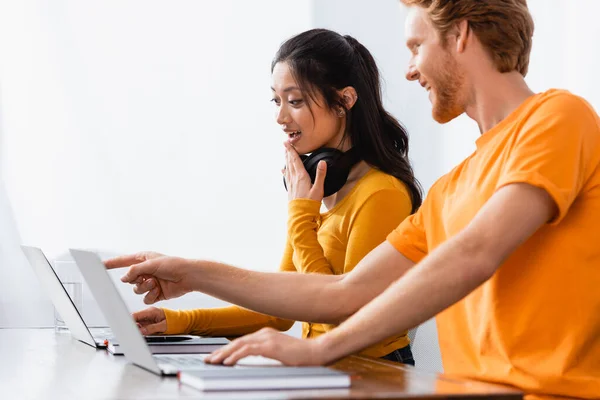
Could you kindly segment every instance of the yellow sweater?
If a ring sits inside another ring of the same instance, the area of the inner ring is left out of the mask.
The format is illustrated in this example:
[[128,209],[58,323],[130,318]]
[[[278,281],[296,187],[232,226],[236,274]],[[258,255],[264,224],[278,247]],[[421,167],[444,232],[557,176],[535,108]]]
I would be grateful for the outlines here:
[[[385,240],[387,235],[397,227],[412,211],[410,197],[405,187],[397,178],[371,168],[355,185],[349,193],[328,212],[320,213],[321,202],[304,199],[289,201],[288,238],[280,268],[281,271],[302,273],[343,274],[351,271],[364,256]],[[166,334],[185,333],[213,336],[238,336],[253,332],[266,326],[285,331],[295,322],[258,313],[236,306],[222,308],[186,310],[165,309],[167,328]],[[406,332],[388,339],[363,351],[362,355],[380,357],[409,344],[408,336]],[[313,338],[335,328],[335,325],[308,323],[304,322],[302,332],[304,338]]]

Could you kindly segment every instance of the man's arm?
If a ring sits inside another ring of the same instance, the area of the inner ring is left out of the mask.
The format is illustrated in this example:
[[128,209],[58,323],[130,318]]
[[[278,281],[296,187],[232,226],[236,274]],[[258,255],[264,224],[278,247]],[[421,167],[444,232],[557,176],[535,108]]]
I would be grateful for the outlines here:
[[[286,364],[299,365],[326,364],[347,355],[357,352],[394,334],[416,326],[457,302],[491,277],[504,260],[521,244],[557,213],[557,206],[545,190],[526,184],[519,183],[506,186],[498,190],[463,231],[437,248],[378,297],[365,306],[334,330],[313,340],[301,340],[278,334],[268,329],[240,338],[212,354],[206,362],[233,364],[247,355],[260,355],[280,360]],[[359,281],[352,283],[359,275],[347,274],[344,285],[362,287]],[[368,268],[367,262],[378,263],[386,260],[366,257],[364,269]]]
[[194,273],[191,277],[190,285],[196,290],[258,312],[282,318],[312,322],[337,324],[344,320],[385,290],[390,285],[415,264],[395,250],[389,243],[384,242],[368,254],[350,273],[343,275],[304,274],[292,273],[268,273],[245,270],[223,264],[204,261],[192,261]]
[[246,270],[215,262],[168,257],[157,253],[141,253],[114,258],[105,262],[108,269],[130,267],[121,280],[134,285],[134,293],[145,294],[144,303],[153,304],[159,301],[178,297],[192,291],[199,291],[243,307],[262,313],[281,318],[312,322],[337,324],[347,318],[382,292],[415,264],[395,250],[389,243],[384,242],[372,251],[349,273],[345,275],[301,274],[294,272],[266,273]]

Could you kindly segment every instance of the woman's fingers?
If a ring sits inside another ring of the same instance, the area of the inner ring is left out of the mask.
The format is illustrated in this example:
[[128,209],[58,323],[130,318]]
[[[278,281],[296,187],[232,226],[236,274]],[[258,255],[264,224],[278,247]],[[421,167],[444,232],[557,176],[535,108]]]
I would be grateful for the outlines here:
[[153,324],[149,324],[142,326],[140,330],[143,335],[150,335],[158,333],[163,333],[165,332],[167,327],[166,324],[166,320],[164,320]]
[[324,190],[324,184],[326,175],[327,167],[327,163],[324,161],[320,161],[317,166],[317,170],[314,184],[312,190],[315,190],[320,192],[322,197],[322,194]]
[[288,174],[294,174],[297,172],[294,164],[293,163],[291,155],[291,147],[288,143],[284,143],[285,147],[286,153],[285,151],[286,159],[286,170]]
[[150,307],[145,309],[137,311],[132,313],[133,318],[136,322],[141,323],[155,322],[161,319],[164,319],[164,313],[161,309],[154,307]]
[[304,166],[300,157],[296,150],[288,143],[286,143],[287,156],[288,156],[290,165],[293,173],[300,173],[305,170]]

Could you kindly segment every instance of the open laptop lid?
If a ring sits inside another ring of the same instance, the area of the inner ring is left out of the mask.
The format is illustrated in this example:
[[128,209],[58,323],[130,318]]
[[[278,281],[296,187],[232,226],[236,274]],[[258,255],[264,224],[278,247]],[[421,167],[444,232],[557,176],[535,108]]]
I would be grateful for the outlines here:
[[34,247],[21,245],[21,248],[38,278],[42,286],[50,298],[53,304],[65,322],[70,332],[77,340],[96,348],[97,344],[85,323],[81,315],[59,279],[53,268],[41,249]]
[[69,250],[82,274],[91,292],[104,315],[112,331],[128,360],[137,365],[151,372],[158,374],[172,374],[178,371],[164,371],[158,366],[131,315],[123,299],[118,291],[100,258],[94,252],[74,249]]

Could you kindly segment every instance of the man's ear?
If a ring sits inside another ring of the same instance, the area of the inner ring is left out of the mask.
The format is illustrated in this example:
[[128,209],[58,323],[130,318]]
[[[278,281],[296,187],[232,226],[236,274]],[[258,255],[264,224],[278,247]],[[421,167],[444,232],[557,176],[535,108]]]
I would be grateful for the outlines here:
[[356,90],[352,87],[348,86],[338,92],[344,106],[346,110],[350,110],[354,105],[356,102],[358,98]]
[[470,34],[470,29],[469,24],[467,20],[462,20],[457,24],[456,41],[456,49],[457,53],[461,53],[465,51],[467,43],[468,38]]

